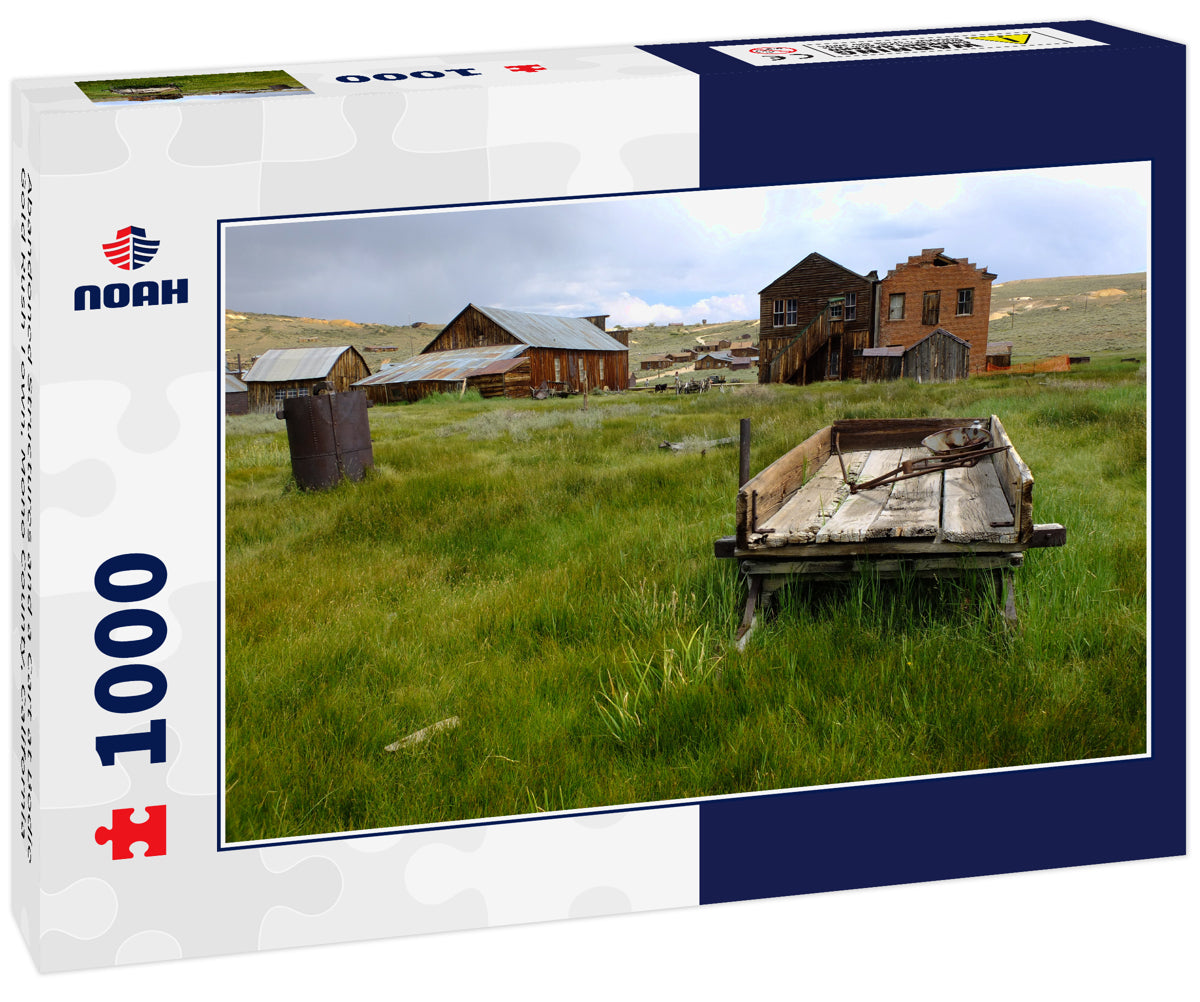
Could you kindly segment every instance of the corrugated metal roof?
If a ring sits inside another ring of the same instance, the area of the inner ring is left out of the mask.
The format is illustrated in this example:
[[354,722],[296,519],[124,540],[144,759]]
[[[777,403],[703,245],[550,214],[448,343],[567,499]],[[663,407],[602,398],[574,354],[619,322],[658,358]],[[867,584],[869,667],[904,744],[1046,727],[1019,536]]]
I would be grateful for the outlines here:
[[245,392],[249,389],[246,384],[234,374],[227,371],[224,375],[224,388],[225,392]]
[[364,386],[423,381],[457,381],[474,376],[504,372],[514,367],[529,347],[524,344],[487,346],[427,353],[391,365],[374,374],[356,382],[354,386]]
[[581,318],[554,316],[524,313],[490,307],[474,307],[525,344],[534,347],[605,351],[628,351],[627,347],[589,321]]
[[270,349],[261,355],[244,378],[246,382],[276,382],[309,379],[320,379],[326,377],[344,352],[352,349],[349,345],[328,347]]

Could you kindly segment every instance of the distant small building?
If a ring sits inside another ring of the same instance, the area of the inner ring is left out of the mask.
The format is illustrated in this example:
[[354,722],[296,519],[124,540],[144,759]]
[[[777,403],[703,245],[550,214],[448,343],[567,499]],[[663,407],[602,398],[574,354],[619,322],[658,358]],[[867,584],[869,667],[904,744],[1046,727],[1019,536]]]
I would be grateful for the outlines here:
[[720,368],[729,368],[735,357],[728,352],[710,352],[697,355],[695,362],[695,368],[698,370],[704,370]]
[[639,367],[643,370],[658,370],[668,368],[674,364],[670,357],[666,355],[653,355],[642,359]]
[[747,357],[756,356],[758,352],[751,339],[747,338],[732,341],[729,348],[730,353],[737,357]]
[[989,371],[995,369],[1006,369],[1011,367],[1012,342],[992,342],[987,345],[986,352],[986,367]]
[[274,409],[283,400],[291,397],[308,396],[328,382],[332,383],[334,392],[347,392],[356,381],[370,375],[370,369],[360,353],[352,345],[308,348],[272,349],[260,355],[244,377],[248,390],[249,408],[253,410]]
[[248,386],[236,374],[227,371],[224,375],[224,391],[225,411],[226,415],[239,415],[249,413]]

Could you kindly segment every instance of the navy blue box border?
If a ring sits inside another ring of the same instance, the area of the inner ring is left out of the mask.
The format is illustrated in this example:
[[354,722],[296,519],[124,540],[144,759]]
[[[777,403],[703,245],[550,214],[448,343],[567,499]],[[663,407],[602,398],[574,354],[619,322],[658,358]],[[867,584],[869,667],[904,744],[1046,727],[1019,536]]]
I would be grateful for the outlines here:
[[[640,47],[700,74],[701,190],[1100,163],[1152,162],[1151,322],[1158,352],[1170,350],[1173,362],[1151,370],[1151,422],[1160,427],[1182,428],[1185,417],[1183,343],[1165,343],[1164,331],[1183,330],[1185,276],[1184,46],[1088,21],[1044,24],[1108,43],[1104,46],[1012,54],[917,57],[791,67],[753,67],[711,48],[766,38]],[[1152,754],[1146,757],[700,800],[700,903],[707,903],[1184,854],[1185,850],[1184,576],[1179,539],[1151,536]],[[1035,110],[1020,132],[999,148],[984,131],[963,130],[955,143],[931,147],[925,129],[883,131],[905,113],[889,97],[908,91],[930,94],[938,116],[950,124],[986,119],[990,96]],[[823,130],[840,119],[861,120],[866,113],[880,121],[879,140],[863,144],[825,142]],[[1151,439],[1151,463],[1182,477],[1179,433]],[[1091,106],[1122,122],[1119,130],[1070,129],[1060,107],[1078,115]],[[367,837],[376,832],[223,845],[219,808],[217,848],[223,850]],[[1177,490],[1152,494],[1151,521],[1170,526],[1180,498]],[[771,143],[771,156],[746,157],[744,143],[730,144],[731,132]],[[520,822],[528,819],[479,819],[435,828]],[[924,33],[911,31],[821,37],[870,37]],[[655,810],[659,806],[631,805],[612,811]],[[820,114],[796,113],[820,100]],[[994,26],[946,31],[1001,31]]]
[[[1150,437],[1151,470],[1171,470],[1173,482],[1182,482],[1180,429],[1185,427],[1184,330],[1185,69],[1184,46],[1093,22],[1029,23],[1059,29],[1107,44],[1073,49],[868,60],[836,64],[756,67],[714,50],[712,46],[776,40],[752,39],[642,47],[701,75],[701,185],[710,188],[1140,161],[1152,163],[1150,322],[1157,356],[1171,361],[1151,368],[1151,426],[1172,432]],[[1185,573],[1179,536],[1151,533],[1152,748],[1150,757],[703,801],[700,810],[700,899],[706,903],[1185,854]],[[1029,111],[1020,129],[1001,144],[983,126],[994,103]],[[1151,492],[1151,525],[1175,526],[1180,497],[1176,490]],[[865,114],[879,123],[876,139],[863,143],[830,141],[839,122],[861,122]],[[1087,120],[1088,109],[1101,110],[1119,129],[1072,128],[1070,122]],[[756,136],[763,145],[759,156],[745,152]],[[945,142],[930,143],[930,118]],[[881,32],[837,37],[919,34],[923,32]],[[994,27],[951,30],[996,32]]]

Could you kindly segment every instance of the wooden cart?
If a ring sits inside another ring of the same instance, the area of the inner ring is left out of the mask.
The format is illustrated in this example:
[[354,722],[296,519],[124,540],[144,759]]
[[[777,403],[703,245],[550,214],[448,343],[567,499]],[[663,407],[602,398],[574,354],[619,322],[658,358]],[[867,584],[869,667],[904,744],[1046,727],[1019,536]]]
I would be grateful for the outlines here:
[[[752,628],[757,608],[789,579],[834,580],[850,578],[867,566],[881,577],[950,575],[979,570],[994,573],[1003,591],[1005,616],[1015,622],[1014,574],[1027,548],[1065,545],[1065,528],[1059,524],[1034,525],[1032,507],[1033,476],[1010,441],[998,416],[987,418],[854,419],[837,421],[820,430],[743,484],[736,500],[736,536],[717,540],[716,556],[735,558],[749,582],[749,595],[738,637],[740,646]],[[969,464],[917,475],[854,492],[847,481],[863,485],[912,461],[932,456],[921,440],[945,429],[967,427],[978,421],[989,433],[994,451]]]

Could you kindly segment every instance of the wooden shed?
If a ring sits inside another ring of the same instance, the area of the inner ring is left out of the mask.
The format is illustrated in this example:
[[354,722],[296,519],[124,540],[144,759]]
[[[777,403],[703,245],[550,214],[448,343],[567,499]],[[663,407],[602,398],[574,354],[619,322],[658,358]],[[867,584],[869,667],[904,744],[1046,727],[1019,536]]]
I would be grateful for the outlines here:
[[579,318],[534,314],[469,304],[422,350],[423,355],[462,349],[504,345],[523,345],[530,363],[529,378],[531,387],[546,383],[564,386],[576,391],[605,388],[621,391],[627,387],[629,369],[628,346],[605,331],[606,315]]
[[863,350],[863,382],[888,381],[900,378],[911,378],[921,383],[951,381],[968,377],[970,369],[970,344],[963,339],[939,327],[911,346],[893,345]]
[[435,392],[459,392],[467,387],[477,389],[484,398],[514,398],[531,396],[530,363],[525,345],[494,345],[417,355],[405,361],[386,366],[378,372],[356,382],[355,386],[365,391],[372,401],[380,403],[399,401],[412,402]]
[[224,392],[225,414],[230,415],[239,415],[248,413],[249,409],[248,390],[247,384],[242,381],[235,373],[226,371],[224,375]]
[[271,349],[259,357],[243,378],[248,388],[249,408],[254,411],[273,409],[286,398],[310,395],[327,381],[332,382],[334,392],[347,392],[354,383],[370,374],[370,369],[360,353],[350,346]]
[[990,371],[997,369],[1007,369],[1011,367],[1012,342],[989,342],[986,348],[986,369]]
[[640,368],[643,370],[656,370],[668,368],[674,364],[669,356],[660,354],[648,356],[640,361]]

